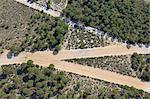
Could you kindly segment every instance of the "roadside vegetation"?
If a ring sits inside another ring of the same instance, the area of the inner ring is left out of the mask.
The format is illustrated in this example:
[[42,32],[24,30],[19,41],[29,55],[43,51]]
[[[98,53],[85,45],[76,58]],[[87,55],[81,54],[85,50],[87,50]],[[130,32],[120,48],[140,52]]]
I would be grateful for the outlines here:
[[104,57],[90,58],[86,58],[74,59],[64,60],[66,61],[80,64],[94,67],[95,68],[100,68],[102,69],[111,71],[119,73],[125,75],[136,77],[140,78],[142,81],[150,81],[150,56],[149,54],[145,55],[140,55],[136,53],[132,54],[134,55],[125,56],[121,55],[123,56],[108,56]]
[[121,74],[135,77],[136,75],[135,71],[131,68],[132,64],[131,65],[130,58],[132,56],[125,56],[121,55],[123,56],[110,56],[102,57],[88,58],[72,59],[66,60],[66,61],[80,64],[94,67],[95,68],[100,68],[102,69],[111,71],[116,72]]
[[3,52],[3,49],[1,47],[0,49],[0,54],[4,53]]
[[84,24],[87,26],[91,26],[103,31],[109,35],[115,38],[115,37],[124,41],[127,41],[127,43],[134,44],[138,44],[142,43],[146,45],[148,45],[150,42],[150,21],[149,16],[150,12],[149,9],[150,5],[149,3],[145,3],[144,0],[69,0],[68,3],[67,8],[63,10],[65,16],[70,19]]
[[75,74],[70,73],[66,73],[68,78],[69,78],[69,81],[67,85],[64,89],[68,91],[67,93],[68,99],[136,99],[134,98],[143,99],[148,99],[150,98],[150,94],[149,93],[145,93],[141,90],[138,90],[132,87],[125,86],[121,86],[116,84],[111,83],[100,80],[94,79],[88,77],[82,76]]
[[48,49],[53,50],[54,48],[54,51],[59,51],[63,42],[64,38],[64,36],[68,30],[68,26],[61,20],[59,19],[61,18],[54,18],[46,14],[42,13],[36,13],[31,16],[31,19],[29,23],[28,22],[29,27],[28,28],[29,32],[34,32],[37,34],[29,38],[29,34],[26,38],[26,41],[22,43],[24,44],[21,45],[29,44],[25,47],[23,48],[28,48],[30,52],[31,51],[40,51]]
[[99,36],[95,34],[94,34],[91,32],[85,31],[81,29],[74,28],[70,28],[68,33],[66,34],[64,42],[65,40],[66,44],[66,49],[80,49],[91,48],[98,47],[102,47],[106,46],[110,44],[110,42],[106,40],[101,36]]
[[[22,43],[21,41],[21,47],[16,45],[15,44],[12,48],[11,46],[11,52],[17,55],[22,51],[31,51],[29,52],[41,51],[49,49],[54,51],[56,54],[61,48],[61,46],[63,42],[64,38],[64,36],[68,30],[68,26],[64,24],[65,23],[58,18],[54,18],[48,15],[41,12],[37,12],[30,17],[30,22],[29,20],[27,31],[28,29],[28,34],[26,34],[25,39]],[[30,33],[31,33],[33,32],[36,34],[31,36],[30,37]]]
[[102,98],[102,99],[106,98],[111,99],[116,99],[121,98],[119,99],[131,98],[148,99],[150,98],[150,94],[145,92],[141,90],[138,90],[132,87],[122,86],[111,83],[107,83],[107,82],[90,78],[70,73],[64,72],[54,69],[54,65],[52,65],[52,64],[47,67],[43,67],[38,65],[33,64],[33,61],[29,60],[28,59],[27,63],[8,65],[3,65],[0,72],[0,98],[3,99],[7,98],[8,99],[24,99],[28,98],[33,99],[47,99],[51,98],[58,99],[77,99],[75,98],[82,99],[86,99],[84,98],[91,99],[97,99]]
[[131,68],[135,71],[137,76],[138,76],[138,78],[142,79],[144,81],[150,81],[150,54],[146,55],[140,55],[136,53],[134,53],[131,58],[132,65]]

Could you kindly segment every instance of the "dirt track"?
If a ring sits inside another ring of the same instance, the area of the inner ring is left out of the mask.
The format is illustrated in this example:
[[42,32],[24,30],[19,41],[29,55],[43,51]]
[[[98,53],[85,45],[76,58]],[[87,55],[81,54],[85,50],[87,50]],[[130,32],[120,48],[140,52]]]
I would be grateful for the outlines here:
[[74,73],[99,79],[118,84],[132,86],[138,89],[142,89],[148,92],[150,92],[150,82],[141,82],[138,78],[134,78],[129,76],[125,76],[108,71],[100,69],[92,68],[93,67],[84,66],[77,64],[70,63],[62,61],[60,60],[75,58],[95,57],[105,56],[120,55],[125,55],[132,54],[135,52],[143,54],[147,54],[150,53],[150,48],[136,48],[134,47],[130,49],[128,49],[122,45],[118,45],[104,47],[103,48],[99,48],[78,50],[61,50],[59,54],[54,56],[51,51],[46,51],[33,53],[23,52],[16,57],[10,60],[6,58],[7,50],[4,54],[0,55],[0,65],[4,65],[8,64],[19,63],[25,62],[30,59],[34,61],[35,64],[38,64],[43,66],[47,66],[50,64],[54,64],[56,69],[59,69],[65,71]]

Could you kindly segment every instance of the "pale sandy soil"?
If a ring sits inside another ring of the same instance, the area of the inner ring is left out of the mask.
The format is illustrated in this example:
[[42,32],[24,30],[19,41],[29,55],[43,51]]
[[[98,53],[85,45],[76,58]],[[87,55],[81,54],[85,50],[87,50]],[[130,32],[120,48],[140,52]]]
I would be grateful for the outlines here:
[[137,48],[133,47],[130,49],[128,49],[122,45],[118,45],[120,44],[116,45],[113,45],[105,47],[99,48],[86,49],[70,50],[63,50],[57,55],[53,55],[51,51],[45,51],[33,53],[23,52],[16,57],[11,59],[7,59],[6,54],[7,54],[7,50],[6,52],[0,55],[0,65],[4,65],[8,64],[19,63],[25,62],[30,59],[34,61],[34,63],[40,65],[44,66],[48,66],[50,64],[54,64],[56,69],[59,69],[65,71],[74,73],[99,79],[118,84],[132,86],[138,89],[142,89],[148,92],[150,92],[150,82],[143,82],[138,79],[139,78],[135,78],[128,76],[124,76],[120,74],[117,74],[113,72],[104,70],[81,65],[77,64],[70,63],[62,61],[59,60],[61,60],[75,58],[95,57],[105,56],[118,55],[125,55],[132,54],[135,52],[143,54],[147,54],[150,53],[150,48]]
[[146,2],[150,2],[150,0],[145,0]]
[[150,48],[140,48],[131,46],[133,47],[129,49],[125,48],[127,47],[123,45],[118,43],[118,44],[108,46],[104,47],[93,48],[83,49],[67,50],[61,50],[59,54],[55,56],[56,58],[60,60],[61,58],[61,60],[66,59],[78,58],[82,58],[97,57],[110,56],[125,55],[133,54],[135,52],[141,54],[149,54],[150,52]]
[[25,5],[34,9],[41,11],[43,11],[43,12],[55,17],[59,17],[60,16],[60,12],[54,11],[50,9],[46,10],[45,8],[38,5],[39,4],[33,3],[31,4],[26,1],[28,0],[14,0]]

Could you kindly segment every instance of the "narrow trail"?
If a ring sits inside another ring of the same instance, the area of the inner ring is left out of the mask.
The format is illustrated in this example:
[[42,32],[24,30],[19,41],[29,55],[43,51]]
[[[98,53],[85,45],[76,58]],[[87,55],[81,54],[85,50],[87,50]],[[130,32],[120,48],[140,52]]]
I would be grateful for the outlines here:
[[76,58],[96,57],[104,56],[121,55],[125,55],[132,54],[135,52],[139,53],[140,54],[146,54],[150,53],[150,48],[139,48],[133,47],[130,49],[128,49],[122,45],[118,45],[120,44],[116,45],[113,45],[105,47],[97,48],[86,49],[68,50],[61,50],[59,54],[57,55],[53,55],[51,51],[39,51],[34,53],[24,52],[20,53],[18,56],[11,59],[7,59],[7,51],[4,53],[0,55],[0,65],[4,65],[17,63],[21,63],[25,62],[30,59],[34,61],[34,63],[40,65],[44,66],[48,66],[50,64],[54,64],[56,69],[58,69],[69,72],[75,73],[81,75],[87,76],[98,79],[122,85],[132,86],[138,89],[142,89],[145,91],[150,92],[150,82],[143,82],[138,79],[139,78],[135,78],[128,76],[124,76],[120,74],[118,74],[114,72],[109,71],[91,67],[81,65],[72,63],[70,63],[60,60]]

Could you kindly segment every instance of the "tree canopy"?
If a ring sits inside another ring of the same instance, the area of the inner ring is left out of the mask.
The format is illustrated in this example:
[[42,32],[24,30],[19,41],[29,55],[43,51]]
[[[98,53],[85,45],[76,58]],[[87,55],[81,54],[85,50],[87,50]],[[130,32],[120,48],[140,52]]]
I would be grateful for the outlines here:
[[101,30],[113,37],[116,37],[125,41],[127,40],[127,42],[132,44],[139,43],[149,44],[150,42],[150,16],[149,18],[150,13],[149,9],[150,7],[150,3],[146,3],[142,0],[69,0],[68,3],[67,7],[63,12],[66,17],[71,19],[72,20],[83,23],[87,26],[91,26]]

